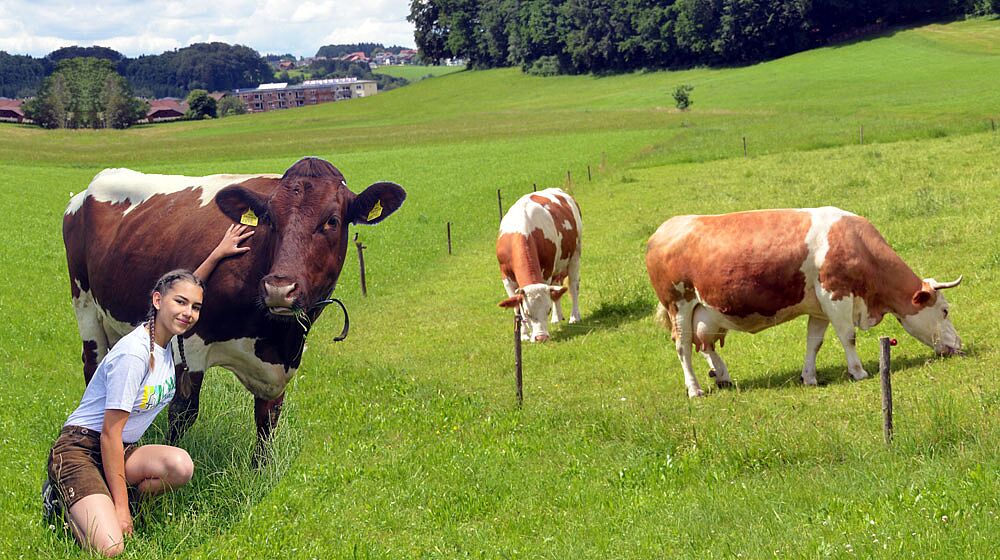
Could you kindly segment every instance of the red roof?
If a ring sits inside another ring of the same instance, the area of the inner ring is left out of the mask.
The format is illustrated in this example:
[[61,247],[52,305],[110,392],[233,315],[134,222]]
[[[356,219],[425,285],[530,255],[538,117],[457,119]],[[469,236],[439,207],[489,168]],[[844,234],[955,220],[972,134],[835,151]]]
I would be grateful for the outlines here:
[[10,111],[23,117],[24,115],[23,111],[21,107],[23,102],[22,100],[0,99],[0,111]]

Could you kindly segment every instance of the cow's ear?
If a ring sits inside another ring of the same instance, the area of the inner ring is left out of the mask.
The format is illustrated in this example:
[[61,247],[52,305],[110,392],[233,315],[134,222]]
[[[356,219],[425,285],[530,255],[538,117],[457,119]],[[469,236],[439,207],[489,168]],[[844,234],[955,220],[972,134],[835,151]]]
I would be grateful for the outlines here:
[[509,308],[518,306],[523,299],[523,294],[516,294],[498,303],[498,307]]
[[922,290],[915,292],[912,297],[912,301],[914,305],[921,306],[927,303],[931,299],[932,293],[926,289],[922,289]]
[[378,182],[370,186],[361,193],[357,195],[350,205],[347,215],[347,221],[355,224],[374,225],[386,218],[401,206],[406,197],[406,192],[401,186],[390,182]]
[[558,300],[568,289],[567,287],[563,286],[550,286],[550,295],[553,300]]
[[[232,185],[224,188],[216,194],[215,201],[220,210],[228,217],[235,222],[250,225],[257,225],[257,220],[267,218],[267,201],[255,192],[238,185]],[[248,210],[253,211],[253,216],[249,215]]]

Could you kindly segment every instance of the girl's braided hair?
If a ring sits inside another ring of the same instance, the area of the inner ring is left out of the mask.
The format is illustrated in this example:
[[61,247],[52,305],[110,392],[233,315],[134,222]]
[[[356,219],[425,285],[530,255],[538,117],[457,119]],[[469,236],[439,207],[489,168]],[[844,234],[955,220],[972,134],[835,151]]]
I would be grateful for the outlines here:
[[[175,269],[165,274],[158,279],[150,293],[150,306],[144,323],[149,333],[149,367],[151,371],[154,366],[154,358],[153,354],[155,335],[155,319],[157,311],[152,304],[152,293],[159,292],[162,296],[178,281],[188,281],[204,289],[204,283],[191,272],[185,269]],[[181,358],[181,369],[185,374],[188,370],[184,348],[183,338],[178,335],[177,340],[179,353]]]

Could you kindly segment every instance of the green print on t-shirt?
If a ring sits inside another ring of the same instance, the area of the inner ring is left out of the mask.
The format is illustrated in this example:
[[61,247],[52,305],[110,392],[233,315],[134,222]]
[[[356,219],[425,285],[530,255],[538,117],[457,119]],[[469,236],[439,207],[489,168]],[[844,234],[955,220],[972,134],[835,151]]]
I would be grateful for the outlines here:
[[175,379],[171,375],[164,384],[153,386],[148,385],[143,387],[143,397],[139,405],[139,409],[147,410],[164,401],[164,399],[172,397],[175,389]]

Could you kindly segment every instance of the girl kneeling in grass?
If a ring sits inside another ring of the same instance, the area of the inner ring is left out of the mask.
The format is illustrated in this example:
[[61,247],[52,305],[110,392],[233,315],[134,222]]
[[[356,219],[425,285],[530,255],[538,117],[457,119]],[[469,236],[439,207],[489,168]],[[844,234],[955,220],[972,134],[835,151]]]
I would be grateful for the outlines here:
[[174,270],[163,275],[152,288],[148,319],[117,342],[99,364],[83,395],[80,405],[69,417],[49,454],[48,477],[41,489],[45,514],[54,517],[67,514],[70,527],[81,548],[113,557],[124,550],[123,536],[133,533],[132,518],[129,506],[129,492],[152,496],[185,485],[193,476],[194,464],[186,450],[166,445],[136,445],[139,439],[175,394],[175,370],[171,341],[176,335],[180,354],[184,356],[182,335],[193,327],[199,318],[203,295],[203,283],[222,259],[248,251],[249,247],[238,247],[251,233],[243,226],[232,225],[220,243],[194,273],[184,270]]

